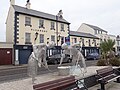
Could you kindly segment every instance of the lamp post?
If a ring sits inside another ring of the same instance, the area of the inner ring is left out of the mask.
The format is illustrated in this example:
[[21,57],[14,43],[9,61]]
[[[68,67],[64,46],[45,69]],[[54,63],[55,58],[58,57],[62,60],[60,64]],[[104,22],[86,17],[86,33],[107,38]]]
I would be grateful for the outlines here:
[[56,15],[56,37],[57,47],[58,45],[58,15]]
[[[60,39],[60,35],[58,35],[58,19],[63,17],[62,16],[63,13],[61,9],[56,16],[56,37],[57,41],[56,39],[57,43],[57,47],[58,45],[58,43]],[[59,39],[59,40],[58,41],[58,39]]]
[[38,32],[36,32],[35,35],[34,44],[36,44],[36,41],[38,36]]

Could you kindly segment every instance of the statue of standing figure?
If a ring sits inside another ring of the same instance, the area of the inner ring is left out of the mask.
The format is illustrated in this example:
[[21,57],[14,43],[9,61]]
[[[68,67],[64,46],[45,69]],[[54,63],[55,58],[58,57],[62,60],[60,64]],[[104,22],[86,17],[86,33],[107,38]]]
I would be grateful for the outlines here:
[[48,45],[44,44],[45,43],[33,45],[33,51],[31,55],[29,56],[28,63],[28,75],[32,78],[32,82],[34,85],[34,81],[37,80],[35,78],[37,74],[37,70],[38,68],[39,67],[43,66],[48,69],[48,65],[46,59],[46,50],[47,48],[51,48],[55,46],[55,43],[53,42],[49,43]]
[[70,46],[69,46],[65,43],[63,44],[62,45],[63,53],[61,58],[59,66],[61,66],[62,63],[64,58],[65,58],[65,54],[71,55],[70,56],[71,59],[72,57],[72,66],[78,66],[80,61],[82,61],[83,66],[84,70],[85,73],[86,71],[86,66],[84,57],[80,51],[76,49],[76,45],[77,45],[79,44],[74,44]]

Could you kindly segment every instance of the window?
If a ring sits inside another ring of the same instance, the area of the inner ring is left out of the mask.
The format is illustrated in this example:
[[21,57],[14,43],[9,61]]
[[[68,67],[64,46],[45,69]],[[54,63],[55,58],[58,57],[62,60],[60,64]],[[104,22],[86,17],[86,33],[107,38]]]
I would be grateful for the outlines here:
[[55,30],[55,22],[51,22],[51,30]]
[[55,43],[55,36],[53,35],[51,35],[51,41],[54,41]]
[[117,45],[120,46],[120,41],[117,41]]
[[40,19],[39,22],[39,28],[44,28],[44,20]]
[[61,36],[61,46],[64,42],[64,37]]
[[82,46],[85,46],[84,41],[84,39],[82,39]]
[[64,24],[61,24],[61,31],[64,31]]
[[95,34],[97,34],[97,30],[95,30]]
[[94,40],[94,46],[96,46],[96,40],[94,38],[93,42]]
[[25,26],[31,26],[31,18],[29,17],[25,17]]
[[77,43],[77,38],[74,38],[74,43]]
[[44,43],[44,35],[42,34],[40,34],[40,43]]
[[31,33],[25,33],[25,44],[31,44]]
[[89,38],[89,46],[91,46],[91,43]]

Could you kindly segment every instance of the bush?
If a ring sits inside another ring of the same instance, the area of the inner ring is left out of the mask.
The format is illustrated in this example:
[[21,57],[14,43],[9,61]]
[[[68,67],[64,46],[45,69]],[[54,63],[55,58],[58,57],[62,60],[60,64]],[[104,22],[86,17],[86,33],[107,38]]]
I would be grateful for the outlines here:
[[118,58],[113,58],[109,60],[109,63],[113,66],[120,66],[120,59]]
[[99,60],[98,59],[97,66],[106,66],[106,61],[103,59]]

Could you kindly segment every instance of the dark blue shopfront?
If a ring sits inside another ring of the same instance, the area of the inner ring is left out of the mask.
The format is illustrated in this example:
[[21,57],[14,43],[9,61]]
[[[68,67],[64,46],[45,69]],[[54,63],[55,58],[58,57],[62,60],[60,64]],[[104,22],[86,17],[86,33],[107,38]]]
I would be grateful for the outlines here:
[[[18,58],[19,64],[27,64],[28,62],[29,57],[31,54],[33,50],[32,47],[32,45],[16,45],[15,47],[14,45],[15,51],[17,50],[18,52],[18,54],[16,58],[15,56],[15,61],[16,59],[17,58]],[[55,46],[55,47],[51,49],[47,49],[47,53],[46,51],[47,56],[53,55],[59,53],[61,53],[62,52],[61,47],[62,46]],[[16,53],[17,52],[15,52],[15,53]]]
[[28,63],[28,59],[32,51],[30,50],[19,50],[19,64],[27,64]]
[[[15,51],[18,50],[18,55],[17,55],[18,61],[19,61],[19,64],[27,64],[28,63],[28,59],[31,53],[32,53],[32,45],[17,45],[13,47],[15,48]],[[16,60],[16,57],[15,57],[15,60]],[[15,52],[16,53],[16,52]]]

